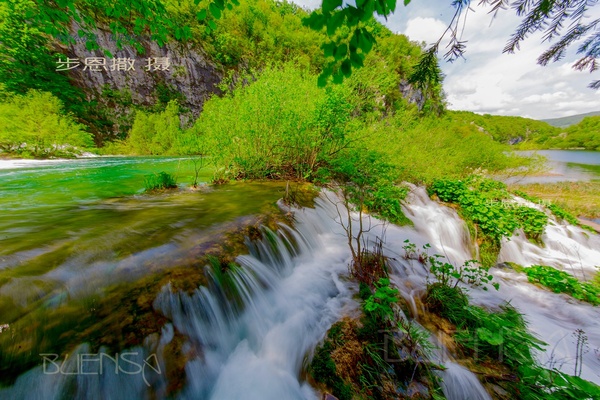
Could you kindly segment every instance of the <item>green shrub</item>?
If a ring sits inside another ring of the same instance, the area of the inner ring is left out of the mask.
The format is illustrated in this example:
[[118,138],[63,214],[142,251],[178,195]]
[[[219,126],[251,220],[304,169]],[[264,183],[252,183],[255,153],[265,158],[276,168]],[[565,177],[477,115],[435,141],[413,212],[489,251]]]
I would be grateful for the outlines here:
[[130,153],[137,155],[160,155],[182,153],[177,147],[178,142],[184,134],[180,127],[179,108],[177,101],[170,101],[164,112],[154,113],[149,113],[141,110],[137,111],[132,127],[127,139],[126,145]]
[[514,208],[513,212],[517,220],[528,238],[534,239],[537,241],[541,241],[541,237],[544,231],[548,221],[548,218],[546,214],[538,210],[524,206]]
[[205,103],[203,112],[192,129],[207,145],[207,151],[216,169],[218,178],[235,179],[291,178],[310,179],[329,156],[335,154],[348,145],[346,134],[346,124],[350,117],[350,108],[343,87],[335,87],[324,90],[317,87],[316,77],[291,64],[280,67],[266,67],[255,82],[239,87],[231,94],[224,97],[214,97]]
[[94,146],[91,135],[84,130],[82,125],[76,123],[72,115],[65,113],[61,101],[50,93],[31,90],[25,95],[8,95],[0,104],[0,150],[9,153],[13,153],[25,156],[29,154],[35,157],[46,157],[70,155],[72,153],[79,153],[84,149]]
[[176,180],[173,176],[163,171],[161,172],[146,176],[144,181],[145,191],[151,191],[168,189],[177,187]]
[[356,140],[364,141],[368,148],[378,150],[386,154],[397,168],[398,179],[414,182],[432,183],[435,179],[446,178],[456,179],[465,177],[477,170],[493,173],[508,169],[531,166],[532,160],[512,154],[509,147],[497,142],[473,125],[455,119],[450,115],[442,115],[441,117],[421,116],[409,106],[402,108],[399,105],[396,111],[385,118],[380,118],[365,129],[357,132]]
[[372,317],[374,320],[379,321],[383,324],[387,321],[394,320],[394,315],[393,304],[397,303],[399,299],[399,294],[398,290],[390,286],[390,280],[387,278],[381,278],[375,285],[376,288],[375,293],[368,297],[364,302],[363,307],[366,315]]
[[533,283],[538,283],[548,288],[556,293],[566,293],[579,300],[585,301],[595,305],[600,305],[600,288],[592,283],[582,282],[567,272],[558,270],[549,266],[534,265],[524,269],[529,281]]
[[456,180],[442,179],[434,181],[429,188],[430,194],[436,194],[442,201],[455,203],[460,205],[461,214],[476,224],[481,230],[484,235],[491,239],[492,243],[497,245],[503,237],[511,237],[515,229],[522,228],[528,238],[533,239],[539,242],[546,226],[548,219],[545,213],[529,207],[516,205],[508,201],[511,196],[503,183],[476,176],[472,176],[465,180]]

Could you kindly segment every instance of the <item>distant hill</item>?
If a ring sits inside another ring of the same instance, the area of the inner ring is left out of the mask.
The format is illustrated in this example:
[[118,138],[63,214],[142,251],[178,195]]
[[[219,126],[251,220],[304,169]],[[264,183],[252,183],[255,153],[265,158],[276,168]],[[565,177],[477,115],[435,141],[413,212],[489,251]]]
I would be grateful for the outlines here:
[[592,116],[596,116],[600,115],[600,111],[591,112],[587,113],[574,115],[561,118],[549,119],[540,120],[553,126],[561,128],[565,128],[572,125],[576,124],[582,121],[585,117]]

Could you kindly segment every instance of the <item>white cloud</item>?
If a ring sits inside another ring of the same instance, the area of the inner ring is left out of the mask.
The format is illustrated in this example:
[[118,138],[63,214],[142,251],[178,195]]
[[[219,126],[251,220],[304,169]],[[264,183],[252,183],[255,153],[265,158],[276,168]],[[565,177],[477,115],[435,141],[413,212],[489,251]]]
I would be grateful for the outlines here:
[[[549,43],[542,43],[541,35],[533,35],[521,43],[521,49],[514,54],[502,54],[504,47],[520,21],[513,10],[501,11],[494,20],[488,12],[490,8],[483,8],[472,2],[471,7],[475,12],[468,13],[461,40],[466,40],[466,60],[458,60],[451,64],[442,60],[440,64],[445,75],[444,88],[451,108],[501,115],[518,115],[541,119],[557,117],[600,110],[600,92],[586,87],[593,80],[600,79],[600,76],[573,70],[570,65],[578,58],[571,49],[563,61],[542,67],[537,64],[537,58],[548,47]],[[399,0],[397,12],[382,23],[395,32],[407,34],[412,41],[431,43],[436,41],[446,28],[454,12],[448,0],[429,0],[425,2],[413,1],[405,8]],[[296,2],[305,6],[319,7],[321,0],[301,0]],[[593,10],[600,17],[600,5]],[[439,53],[444,54],[444,42]]]
[[437,41],[444,31],[447,26],[443,21],[429,17],[424,18],[422,17],[417,17],[409,20],[406,25],[406,29],[402,32],[410,38],[419,42],[424,41],[429,45]]

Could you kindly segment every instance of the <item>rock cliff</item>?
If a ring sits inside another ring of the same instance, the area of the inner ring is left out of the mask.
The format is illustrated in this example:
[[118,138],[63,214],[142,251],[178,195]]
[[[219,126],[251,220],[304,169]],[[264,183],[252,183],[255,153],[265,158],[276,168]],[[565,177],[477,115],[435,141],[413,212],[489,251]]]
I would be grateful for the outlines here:
[[[125,44],[119,50],[116,38],[110,31],[97,29],[95,33],[96,41],[101,50],[88,50],[84,39],[74,34],[75,43],[67,45],[55,45],[64,58],[57,60],[57,67],[67,70],[72,83],[83,90],[95,116],[96,122],[92,128],[97,137],[103,138],[123,136],[129,128],[133,118],[134,107],[144,106],[151,107],[158,103],[166,103],[172,99],[177,99],[183,110],[188,111],[181,121],[184,125],[199,114],[205,101],[213,94],[221,93],[217,86],[223,75],[222,69],[209,60],[201,49],[177,42],[171,42],[161,47],[148,37],[140,36],[135,37],[135,42],[139,45]],[[71,31],[76,33],[79,28],[74,22]],[[109,54],[102,50],[108,50]]]

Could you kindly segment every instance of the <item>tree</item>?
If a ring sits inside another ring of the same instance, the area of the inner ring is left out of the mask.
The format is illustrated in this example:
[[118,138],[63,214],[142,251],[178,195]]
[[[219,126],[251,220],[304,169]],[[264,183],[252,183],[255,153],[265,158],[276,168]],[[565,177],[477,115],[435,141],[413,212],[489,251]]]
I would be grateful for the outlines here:
[[[545,66],[551,61],[558,61],[564,57],[568,48],[580,39],[585,39],[576,52],[582,56],[573,66],[579,70],[587,69],[592,72],[598,69],[597,59],[600,55],[600,34],[596,31],[600,23],[600,18],[585,23],[586,12],[598,2],[587,0],[480,0],[478,4],[491,6],[494,17],[502,10],[513,9],[523,20],[508,42],[503,51],[509,53],[518,50],[521,42],[534,32],[544,32],[544,41],[558,40],[538,58],[538,63]],[[375,43],[375,39],[365,27],[365,23],[375,14],[386,18],[396,10],[396,0],[356,0],[356,6],[344,4],[342,0],[323,0],[321,9],[314,11],[305,22],[312,28],[318,30],[326,28],[330,41],[322,46],[325,56],[329,57],[329,63],[321,75],[322,84],[332,75],[334,83],[351,74],[352,68],[360,67],[365,54],[369,52]],[[449,62],[463,56],[466,48],[466,42],[460,39],[460,33],[470,9],[471,0],[453,0],[451,4],[456,11],[446,30],[435,44],[425,52],[412,77],[411,81],[423,85],[434,85],[439,82],[436,73],[438,47],[444,37],[449,36],[449,51],[442,56]],[[591,88],[600,88],[600,80],[590,83]],[[404,0],[404,6],[408,5],[411,0]]]
[[64,103],[68,110],[81,116],[83,96],[79,89],[70,84],[67,75],[55,71],[56,67],[56,58],[48,48],[48,38],[36,23],[26,16],[35,13],[36,5],[33,0],[11,0],[0,3],[0,80],[4,85],[6,91],[24,95],[31,89],[50,92]]
[[[161,46],[171,37],[181,41],[191,38],[190,26],[179,24],[170,17],[166,7],[172,0],[99,0],[92,3],[82,0],[33,0],[37,6],[37,10],[28,11],[26,15],[32,25],[56,37],[64,35],[68,38],[70,21],[74,20],[80,25],[79,36],[86,37],[89,50],[97,47],[93,35],[97,19],[109,19],[112,33],[121,34],[132,32],[137,35],[147,33]],[[578,41],[583,39],[576,52],[582,56],[573,66],[578,69],[594,71],[599,68],[597,61],[600,54],[600,33],[596,32],[600,18],[586,23],[587,12],[598,2],[591,0],[479,0],[479,4],[491,6],[494,17],[502,10],[511,9],[522,19],[522,23],[512,35],[503,51],[508,53],[518,50],[521,42],[534,32],[544,32],[544,41],[557,40],[539,57],[538,62],[543,65],[564,58],[567,49]],[[397,0],[357,0],[355,5],[344,4],[343,0],[323,0],[321,8],[315,11],[305,20],[305,24],[318,31],[325,30],[330,40],[321,46],[328,61],[320,75],[319,84],[324,86],[331,77],[337,84],[350,75],[353,69],[362,67],[366,55],[371,51],[377,40],[368,25],[375,15],[386,18],[396,11]],[[451,0],[455,13],[441,39],[426,51],[416,68],[412,81],[421,85],[436,85],[440,77],[435,75],[438,48],[442,38],[448,35],[450,42],[449,50],[443,57],[450,61],[463,56],[466,44],[460,38],[460,27],[464,24],[471,5],[471,0]],[[239,0],[193,0],[197,19],[204,22],[206,31],[210,32],[218,28],[215,21],[221,18],[223,11],[239,4]],[[600,80],[592,83],[589,87],[600,88]],[[412,0],[402,0],[406,7]],[[119,38],[117,45],[123,43]]]
[[40,157],[46,157],[72,154],[93,146],[90,134],[83,130],[83,126],[75,123],[71,115],[64,113],[61,101],[50,93],[31,90],[25,95],[3,96],[4,100],[0,102],[0,150],[5,152]]

